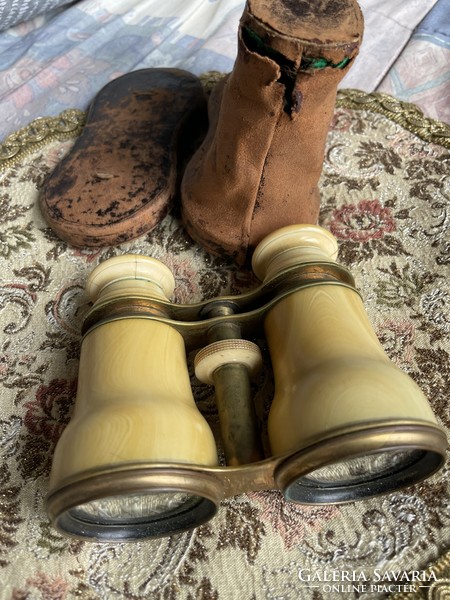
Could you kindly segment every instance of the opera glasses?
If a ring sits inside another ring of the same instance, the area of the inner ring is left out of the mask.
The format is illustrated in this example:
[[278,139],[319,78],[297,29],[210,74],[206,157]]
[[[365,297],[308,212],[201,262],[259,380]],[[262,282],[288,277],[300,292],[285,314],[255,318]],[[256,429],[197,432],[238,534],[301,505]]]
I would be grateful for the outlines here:
[[[175,282],[169,269],[154,259],[131,254],[105,261],[91,273],[86,288],[94,303],[84,325],[75,413],[56,447],[47,502],[49,517],[59,530],[75,537],[99,540],[131,540],[167,535],[194,527],[213,517],[222,499],[251,490],[281,489],[287,501],[303,503],[339,503],[383,494],[423,479],[443,465],[447,444],[445,432],[437,423],[428,402],[416,384],[387,358],[371,327],[350,273],[335,262],[337,242],[330,233],[319,227],[305,225],[284,228],[262,240],[253,255],[253,270],[263,284],[252,292],[233,297],[222,297],[193,305],[179,305],[169,302]],[[275,392],[267,423],[272,455],[263,457],[248,378],[262,363],[258,346],[249,340],[264,328],[274,374]],[[195,359],[196,376],[202,381],[214,385],[226,465],[218,465],[215,437],[194,403],[185,356],[186,348],[201,348]]]

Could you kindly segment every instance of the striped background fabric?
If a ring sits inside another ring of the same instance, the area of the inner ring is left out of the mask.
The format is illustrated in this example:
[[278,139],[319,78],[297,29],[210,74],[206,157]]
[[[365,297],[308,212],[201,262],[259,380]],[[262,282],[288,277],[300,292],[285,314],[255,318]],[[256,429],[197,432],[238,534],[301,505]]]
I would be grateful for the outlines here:
[[73,2],[73,0],[0,0],[0,30],[8,29],[20,22],[25,21],[43,13]]

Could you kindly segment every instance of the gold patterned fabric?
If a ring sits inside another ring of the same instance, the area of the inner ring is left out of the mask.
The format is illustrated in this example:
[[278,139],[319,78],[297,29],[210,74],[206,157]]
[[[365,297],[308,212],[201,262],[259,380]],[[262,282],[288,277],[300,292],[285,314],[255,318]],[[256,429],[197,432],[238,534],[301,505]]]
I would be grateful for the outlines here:
[[[279,492],[250,493],[223,502],[216,518],[194,531],[159,540],[125,544],[95,544],[65,539],[51,528],[43,509],[54,446],[70,417],[76,390],[81,324],[89,304],[83,288],[89,271],[106,258],[128,252],[147,254],[164,261],[174,272],[177,284],[174,301],[187,303],[218,295],[246,291],[257,283],[250,272],[204,252],[182,230],[177,206],[149,235],[109,249],[73,249],[55,237],[40,215],[37,199],[46,177],[70,147],[83,124],[84,114],[70,110],[57,119],[42,119],[7,139],[0,149],[0,312],[1,316],[0,379],[0,596],[1,600],[141,600],[235,600],[334,600],[346,598],[382,598],[442,600],[450,596],[450,493],[447,466],[428,481],[384,497],[338,506],[308,507],[286,503]],[[340,260],[352,271],[377,334],[391,359],[414,378],[426,393],[441,424],[450,430],[449,392],[450,272],[450,128],[423,118],[416,108],[384,95],[340,92],[327,145],[323,174],[321,221],[340,241]],[[211,389],[195,380],[190,356],[191,382],[198,405],[217,434],[217,417]],[[254,387],[258,414],[264,420],[274,390],[268,360]]]

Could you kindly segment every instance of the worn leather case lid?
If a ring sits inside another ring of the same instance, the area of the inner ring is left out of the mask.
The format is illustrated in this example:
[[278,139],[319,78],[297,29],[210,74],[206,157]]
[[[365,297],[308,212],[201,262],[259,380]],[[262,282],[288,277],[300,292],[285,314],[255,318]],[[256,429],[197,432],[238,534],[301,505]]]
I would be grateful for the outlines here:
[[57,166],[45,183],[40,199],[40,206],[45,219],[58,236],[73,246],[107,246],[127,241],[150,231],[165,215],[177,191],[182,162],[191,151],[191,139],[200,134],[206,114],[206,100],[201,81],[191,73],[175,69],[144,69],[121,76],[104,87],[95,98],[88,113],[86,126],[70,152]]

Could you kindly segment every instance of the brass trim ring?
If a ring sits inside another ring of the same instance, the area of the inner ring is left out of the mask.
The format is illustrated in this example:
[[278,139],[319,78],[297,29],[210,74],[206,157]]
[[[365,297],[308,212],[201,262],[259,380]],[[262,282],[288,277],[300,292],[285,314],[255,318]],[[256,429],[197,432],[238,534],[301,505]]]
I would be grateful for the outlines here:
[[[50,493],[47,499],[47,510],[50,519],[60,531],[80,539],[93,538],[99,541],[132,540],[168,535],[196,527],[214,516],[221,501],[229,497],[252,491],[282,489],[286,500],[304,504],[342,503],[370,497],[405,487],[423,479],[438,470],[444,464],[448,438],[441,427],[417,421],[399,421],[391,420],[374,423],[362,423],[328,433],[326,437],[312,442],[300,450],[288,455],[272,457],[253,463],[234,467],[220,466],[202,466],[186,464],[138,463],[114,465],[104,469],[94,469],[66,480],[61,486]],[[85,521],[76,517],[76,507],[103,498],[151,492],[183,492],[197,498],[197,502],[191,503],[189,510],[181,509],[168,517],[164,516],[139,523],[102,524]],[[392,469],[354,483],[346,481],[333,485],[316,483],[306,477],[315,470],[349,459],[395,450],[412,450],[412,459]]]

